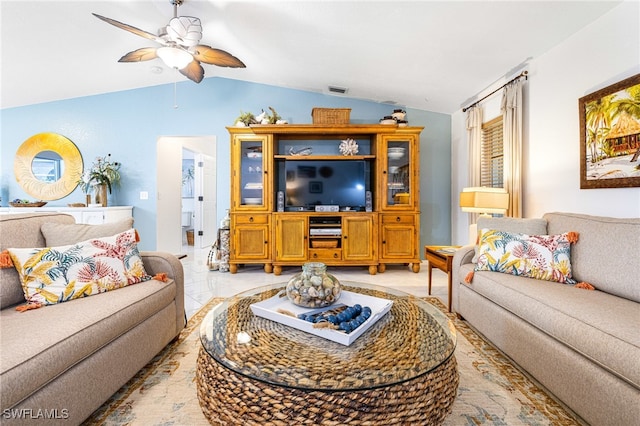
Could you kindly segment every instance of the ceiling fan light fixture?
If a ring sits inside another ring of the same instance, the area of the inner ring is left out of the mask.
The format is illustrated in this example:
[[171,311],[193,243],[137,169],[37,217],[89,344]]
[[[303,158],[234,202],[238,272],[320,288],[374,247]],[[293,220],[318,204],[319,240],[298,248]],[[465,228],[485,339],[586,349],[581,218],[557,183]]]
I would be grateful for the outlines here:
[[183,69],[193,61],[193,56],[188,52],[182,49],[178,48],[169,46],[170,47],[164,47],[158,48],[156,52],[158,57],[160,57],[167,66],[178,69]]

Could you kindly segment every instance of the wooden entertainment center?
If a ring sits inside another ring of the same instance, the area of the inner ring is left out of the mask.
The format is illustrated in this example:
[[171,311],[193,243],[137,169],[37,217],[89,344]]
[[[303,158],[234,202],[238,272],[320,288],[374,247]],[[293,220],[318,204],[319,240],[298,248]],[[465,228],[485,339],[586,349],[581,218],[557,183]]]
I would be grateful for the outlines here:
[[[352,266],[367,266],[370,274],[385,271],[387,264],[408,264],[413,272],[420,271],[419,228],[419,138],[423,127],[399,127],[395,125],[364,124],[360,125],[258,125],[247,127],[227,127],[231,137],[231,235],[230,272],[235,273],[241,264],[263,264],[265,272],[281,273],[283,266],[299,266],[308,261],[318,261],[329,265]],[[341,142],[351,139],[357,143],[358,152],[353,155],[343,155],[339,148]]]

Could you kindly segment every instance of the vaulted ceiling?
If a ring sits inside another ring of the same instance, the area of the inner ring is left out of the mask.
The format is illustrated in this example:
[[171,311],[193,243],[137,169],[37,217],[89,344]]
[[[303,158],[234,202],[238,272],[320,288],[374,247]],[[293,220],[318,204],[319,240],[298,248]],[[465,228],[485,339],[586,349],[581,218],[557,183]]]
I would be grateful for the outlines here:
[[[233,69],[204,65],[205,78],[216,76],[324,93],[332,86],[348,89],[346,96],[446,113],[457,111],[475,95],[502,78],[516,72],[530,60],[547,51],[616,6],[620,1],[341,1],[301,0],[295,1],[185,0],[177,14],[201,18],[203,28],[202,43],[231,52],[246,64],[246,69]],[[127,52],[155,43],[95,19],[93,12],[154,33],[174,15],[170,0],[55,1],[1,0],[1,107],[6,108],[182,81],[187,79],[158,60],[135,63],[117,63],[118,59]]]

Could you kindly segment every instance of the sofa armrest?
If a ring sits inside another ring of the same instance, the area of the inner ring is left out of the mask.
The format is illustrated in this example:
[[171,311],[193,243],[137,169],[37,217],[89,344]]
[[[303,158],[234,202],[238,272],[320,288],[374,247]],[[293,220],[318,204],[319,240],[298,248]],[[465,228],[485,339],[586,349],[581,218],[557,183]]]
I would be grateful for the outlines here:
[[147,273],[153,276],[159,273],[166,273],[169,278],[175,280],[176,290],[176,294],[175,298],[176,306],[176,335],[178,335],[185,325],[184,292],[184,271],[182,263],[175,255],[166,252],[150,251],[141,251],[140,254]]
[[458,287],[464,277],[460,277],[460,269],[463,264],[472,264],[475,253],[475,245],[468,245],[460,248],[455,252],[452,264],[452,291],[451,295],[452,303],[452,312],[458,312]]

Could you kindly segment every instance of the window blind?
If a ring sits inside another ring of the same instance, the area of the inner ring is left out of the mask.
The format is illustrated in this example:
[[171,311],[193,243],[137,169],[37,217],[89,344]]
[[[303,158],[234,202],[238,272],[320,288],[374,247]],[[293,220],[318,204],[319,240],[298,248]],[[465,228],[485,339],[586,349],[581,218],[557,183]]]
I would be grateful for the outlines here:
[[501,116],[496,118],[487,122],[482,125],[481,171],[481,186],[503,188],[503,121]]

